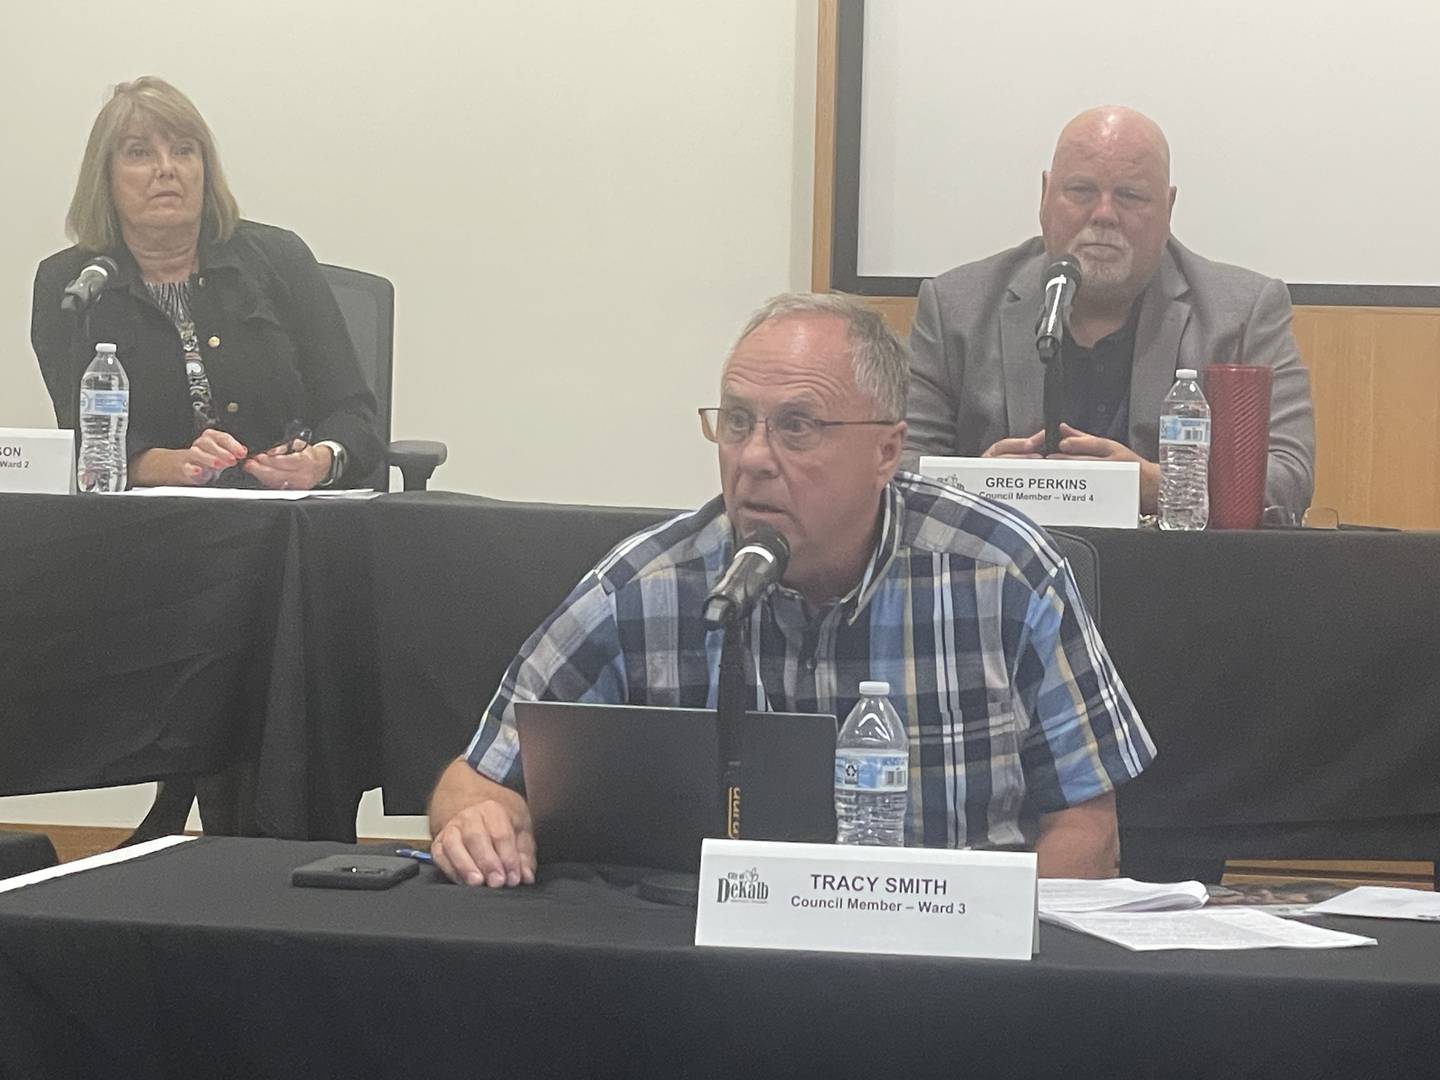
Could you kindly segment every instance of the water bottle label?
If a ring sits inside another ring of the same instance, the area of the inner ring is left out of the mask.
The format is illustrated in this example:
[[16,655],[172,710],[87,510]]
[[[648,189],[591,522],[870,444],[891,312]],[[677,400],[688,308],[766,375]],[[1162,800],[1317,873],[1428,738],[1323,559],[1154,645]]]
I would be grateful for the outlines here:
[[902,792],[908,790],[909,763],[908,755],[903,753],[887,754],[848,754],[842,751],[836,755],[834,784],[836,788],[867,792]]
[[128,390],[90,390],[82,389],[80,393],[80,414],[121,415],[128,411]]
[[1160,422],[1159,443],[1209,446],[1211,422],[1208,418],[1196,417],[1184,417],[1171,415],[1161,417]]

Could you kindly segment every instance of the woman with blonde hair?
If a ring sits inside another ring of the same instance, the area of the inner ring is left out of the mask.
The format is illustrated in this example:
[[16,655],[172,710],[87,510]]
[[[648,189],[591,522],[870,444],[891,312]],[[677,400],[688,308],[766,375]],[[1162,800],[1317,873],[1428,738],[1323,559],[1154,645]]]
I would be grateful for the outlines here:
[[[113,342],[130,379],[129,478],[133,486],[228,484],[296,489],[369,483],[383,462],[374,398],[360,369],[337,303],[307,245],[291,231],[240,219],[209,128],[189,98],[164,80],[148,76],[118,85],[93,124],[65,225],[74,245],[43,260],[36,273],[31,337],[61,427],[76,428],[79,381],[99,342]],[[83,321],[60,309],[65,288],[97,254],[111,257],[120,270]]]

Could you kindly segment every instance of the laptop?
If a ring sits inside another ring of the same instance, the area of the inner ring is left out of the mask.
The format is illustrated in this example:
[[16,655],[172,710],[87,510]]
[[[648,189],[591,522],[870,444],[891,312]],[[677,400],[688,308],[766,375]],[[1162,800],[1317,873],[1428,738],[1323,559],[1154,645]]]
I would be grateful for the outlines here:
[[[517,701],[515,711],[526,790],[540,856],[544,862],[588,862],[692,872],[698,870],[702,838],[724,835],[717,717],[714,710],[643,706]],[[836,833],[832,792],[837,719],[828,714],[747,713],[739,727],[742,838],[834,843]]]

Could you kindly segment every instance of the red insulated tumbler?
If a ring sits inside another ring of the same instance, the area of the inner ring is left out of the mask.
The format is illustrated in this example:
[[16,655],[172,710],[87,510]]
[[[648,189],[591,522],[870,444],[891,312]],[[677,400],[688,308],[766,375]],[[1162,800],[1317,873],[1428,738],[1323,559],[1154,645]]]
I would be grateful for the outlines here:
[[1209,468],[1209,529],[1258,529],[1263,514],[1268,456],[1272,370],[1262,365],[1212,364],[1204,369],[1204,392],[1211,409],[1212,426]]

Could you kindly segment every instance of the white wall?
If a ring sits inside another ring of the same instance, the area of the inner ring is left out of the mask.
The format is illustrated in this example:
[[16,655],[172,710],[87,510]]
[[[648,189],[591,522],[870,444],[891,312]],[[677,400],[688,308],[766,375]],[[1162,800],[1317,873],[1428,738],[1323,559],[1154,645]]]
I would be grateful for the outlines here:
[[952,0],[870,0],[865,7],[861,189],[860,273],[867,275],[927,276],[1008,247],[1037,232],[1040,179],[1062,124],[1085,107],[1108,103],[1132,104],[1155,118],[1168,133],[1178,194],[1173,225],[1180,240],[1207,257],[1245,265],[1293,283],[1440,284],[1440,222],[1432,208],[1440,147],[1432,132],[1440,75],[1433,53],[1440,34],[1440,5],[1431,0],[1221,0],[1184,4],[1113,0],[1101,4],[957,3]]
[[[456,0],[249,0],[241,5],[141,6],[71,0],[7,8],[0,63],[8,161],[0,177],[0,426],[49,426],[54,418],[27,339],[34,265],[64,244],[63,219],[90,124],[112,83],[144,73],[161,74],[188,92],[211,124],[244,215],[299,231],[321,259],[385,274],[397,288],[395,436],[443,438],[451,453],[434,486],[507,498],[667,506],[696,505],[716,491],[712,451],[699,435],[694,408],[713,402],[724,350],[750,310],[772,293],[809,285],[816,0],[623,0],[619,2]],[[61,803],[0,800],[0,820],[100,821],[109,812],[74,795]]]

